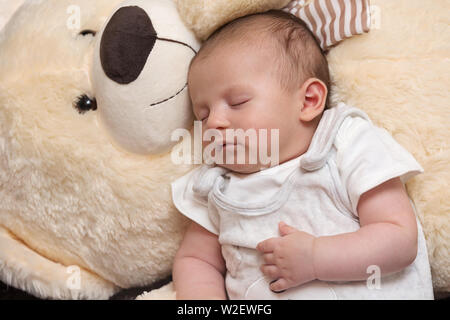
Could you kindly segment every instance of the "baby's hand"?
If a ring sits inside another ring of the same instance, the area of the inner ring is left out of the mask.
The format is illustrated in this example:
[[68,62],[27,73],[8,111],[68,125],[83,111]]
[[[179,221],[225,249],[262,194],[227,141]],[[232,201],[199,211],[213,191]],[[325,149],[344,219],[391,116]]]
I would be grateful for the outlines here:
[[265,264],[260,267],[263,274],[276,280],[271,283],[270,289],[277,292],[285,290],[292,287],[297,286],[316,279],[315,274],[313,260],[314,236],[294,228],[280,221],[279,226],[281,237],[268,239],[258,243],[256,249],[262,253]]

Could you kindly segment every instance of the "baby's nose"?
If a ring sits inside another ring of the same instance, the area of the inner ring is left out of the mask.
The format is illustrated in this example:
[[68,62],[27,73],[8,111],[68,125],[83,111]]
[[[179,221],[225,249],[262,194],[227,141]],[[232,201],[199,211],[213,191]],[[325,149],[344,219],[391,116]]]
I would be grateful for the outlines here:
[[215,129],[219,130],[229,128],[231,123],[230,122],[226,116],[226,115],[220,112],[215,111],[211,111],[208,117],[207,124],[206,122],[207,129]]

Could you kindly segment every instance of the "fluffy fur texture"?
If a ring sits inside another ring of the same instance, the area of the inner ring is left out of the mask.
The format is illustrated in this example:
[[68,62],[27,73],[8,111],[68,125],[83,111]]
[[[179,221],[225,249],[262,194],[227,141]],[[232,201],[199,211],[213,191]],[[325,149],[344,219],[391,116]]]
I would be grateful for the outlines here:
[[183,20],[196,34],[199,39],[204,40],[216,29],[222,25],[238,17],[257,12],[262,12],[271,9],[279,9],[285,6],[291,0],[247,0],[243,1],[233,0],[174,0],[177,4],[179,12]]
[[[115,147],[97,121],[96,112],[89,112],[81,115],[71,106],[80,94],[95,96],[90,84],[89,71],[95,38],[77,35],[80,30],[68,30],[66,23],[69,16],[67,9],[74,2],[67,0],[33,0],[25,3],[6,27],[4,40],[0,45],[0,254],[0,276],[2,281],[40,297],[61,298],[108,298],[121,287],[144,286],[169,275],[174,255],[181,239],[186,220],[176,211],[171,202],[169,182],[186,173],[191,167],[171,164],[170,152],[157,156],[142,156],[130,154]],[[119,1],[101,0],[80,0],[75,3],[81,8],[81,29],[98,30]],[[67,266],[79,266],[81,278],[80,291],[66,285],[71,275]]]

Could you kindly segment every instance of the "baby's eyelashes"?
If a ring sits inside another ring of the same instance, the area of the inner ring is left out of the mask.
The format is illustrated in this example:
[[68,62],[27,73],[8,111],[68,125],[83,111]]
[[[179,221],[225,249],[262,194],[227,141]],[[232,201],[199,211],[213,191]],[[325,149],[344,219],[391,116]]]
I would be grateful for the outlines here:
[[236,107],[244,104],[250,101],[250,99],[248,98],[244,98],[240,99],[237,99],[230,102],[229,105],[232,107]]
[[231,104],[232,107],[236,107],[244,104],[248,101],[243,101],[243,102]]

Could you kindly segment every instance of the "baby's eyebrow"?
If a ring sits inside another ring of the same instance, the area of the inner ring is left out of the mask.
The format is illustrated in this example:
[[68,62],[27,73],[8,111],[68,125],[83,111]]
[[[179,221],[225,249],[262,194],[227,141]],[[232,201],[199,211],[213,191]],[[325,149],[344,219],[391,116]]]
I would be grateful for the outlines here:
[[224,91],[225,96],[226,95],[233,94],[245,93],[249,91],[251,89],[246,85],[233,85],[229,87]]

